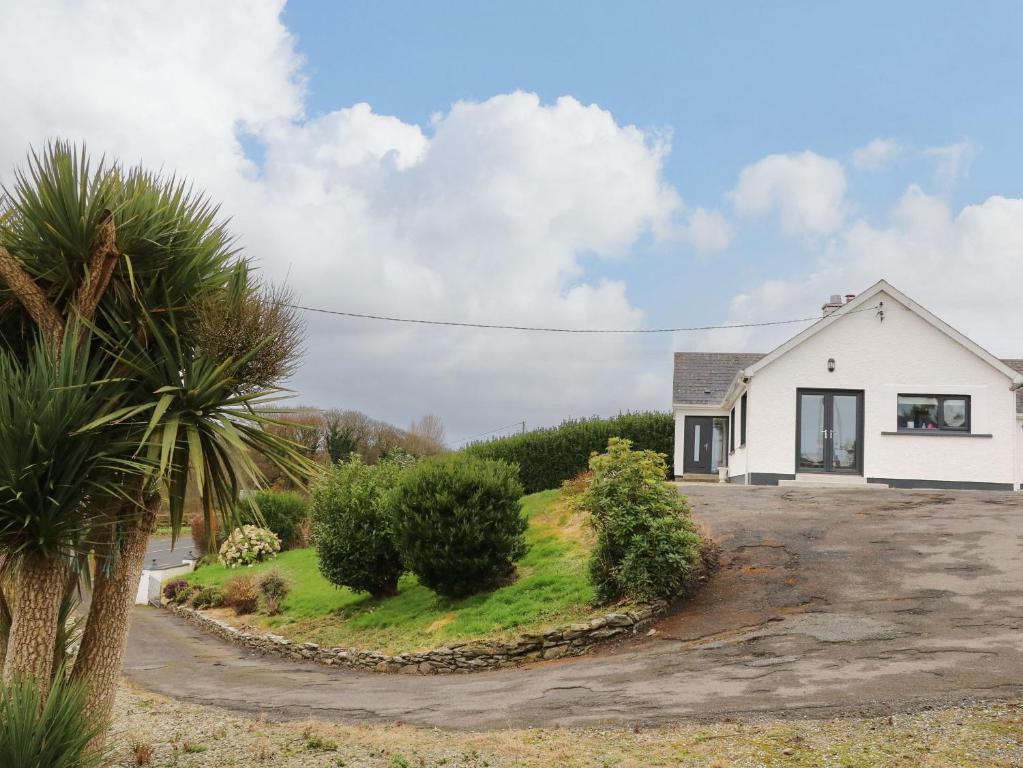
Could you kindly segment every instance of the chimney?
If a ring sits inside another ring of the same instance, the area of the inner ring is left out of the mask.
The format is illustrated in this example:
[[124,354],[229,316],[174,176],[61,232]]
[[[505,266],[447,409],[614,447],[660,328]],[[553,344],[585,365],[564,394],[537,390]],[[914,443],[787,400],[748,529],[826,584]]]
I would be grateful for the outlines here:
[[850,302],[855,298],[856,294],[846,294],[845,297],[845,303],[849,303]]
[[835,294],[830,296],[829,300],[822,305],[822,316],[827,316],[843,306],[843,300],[841,295]]

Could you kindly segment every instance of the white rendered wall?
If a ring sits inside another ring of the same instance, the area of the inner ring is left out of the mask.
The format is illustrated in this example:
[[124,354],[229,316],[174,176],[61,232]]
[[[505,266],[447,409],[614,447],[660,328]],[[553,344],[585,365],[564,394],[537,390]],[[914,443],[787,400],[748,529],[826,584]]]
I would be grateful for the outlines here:
[[[742,389],[733,403],[735,416],[734,421],[735,451],[729,454],[728,474],[730,478],[738,478],[746,475],[748,471],[748,451],[751,435],[747,421],[747,440],[745,446],[741,445],[742,441],[741,431],[742,415],[742,408],[741,395]],[[747,398],[747,407],[752,413],[752,406]],[[729,410],[729,415],[733,412]]]
[[[750,383],[748,435],[752,473],[795,474],[796,389],[807,388],[864,390],[864,473],[865,477],[1012,484],[1023,470],[1014,465],[1021,440],[1015,413],[1015,397],[1007,377],[884,293],[877,296],[885,305],[885,320],[880,323],[872,310],[844,316],[756,373]],[[970,438],[940,435],[882,435],[897,430],[897,394],[968,394],[972,400],[971,433],[993,435],[989,438]],[[835,358],[837,370],[828,373],[827,359]]]
[[1023,490],[1023,419],[1018,419],[1016,433],[1017,440],[1016,461],[1016,483],[1018,489]]
[[[686,450],[684,428],[686,416],[717,417],[728,416],[728,411],[716,407],[698,406],[674,406],[673,410],[675,421],[673,466],[675,476],[679,477],[683,474],[685,450]],[[730,468],[732,456],[728,456]]]
[[145,605],[148,601],[149,583],[151,578],[159,579],[162,582],[174,577],[189,573],[194,570],[195,561],[191,560],[184,560],[180,566],[157,570],[143,570],[137,590],[135,605]]

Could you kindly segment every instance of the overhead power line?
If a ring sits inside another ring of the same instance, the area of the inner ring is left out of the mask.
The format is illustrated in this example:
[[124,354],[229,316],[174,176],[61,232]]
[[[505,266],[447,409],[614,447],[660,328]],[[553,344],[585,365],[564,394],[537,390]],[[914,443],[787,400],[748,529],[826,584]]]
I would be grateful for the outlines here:
[[464,444],[476,439],[513,428],[520,428],[524,433],[525,429],[525,421],[519,421],[514,423],[485,432],[480,433],[463,438],[458,441],[459,444]]
[[[486,329],[575,334],[651,334],[736,329],[786,325],[820,320],[822,316],[760,322],[666,328],[620,329],[584,329],[467,322],[407,318],[350,312],[295,305],[286,305],[292,308],[304,311],[352,318],[399,323]],[[879,304],[870,307],[862,308],[845,313],[850,314],[858,312],[878,310]]]

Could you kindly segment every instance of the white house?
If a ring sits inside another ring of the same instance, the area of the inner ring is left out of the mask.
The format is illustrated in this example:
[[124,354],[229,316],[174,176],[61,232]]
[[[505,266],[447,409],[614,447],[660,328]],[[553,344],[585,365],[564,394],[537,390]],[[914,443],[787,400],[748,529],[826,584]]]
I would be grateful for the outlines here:
[[[902,488],[954,488],[1010,490],[1023,489],[1023,359],[998,359],[883,280],[861,294],[831,297],[819,321],[769,353],[676,353],[674,365],[675,472],[684,478],[716,475],[723,466],[729,482],[750,484],[873,483]],[[1011,329],[1023,349],[1023,330]]]

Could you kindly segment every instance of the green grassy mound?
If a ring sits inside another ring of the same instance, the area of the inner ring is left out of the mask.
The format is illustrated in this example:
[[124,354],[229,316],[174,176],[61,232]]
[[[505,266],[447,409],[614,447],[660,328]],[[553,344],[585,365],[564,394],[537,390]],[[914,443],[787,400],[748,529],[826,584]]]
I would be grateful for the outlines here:
[[400,581],[398,595],[380,601],[332,585],[319,574],[314,548],[282,552],[276,560],[243,569],[228,569],[220,565],[204,567],[188,578],[201,585],[219,585],[241,573],[257,573],[276,567],[290,580],[291,589],[278,616],[269,617],[258,614],[235,618],[225,611],[224,618],[264,628],[294,640],[393,653],[426,649],[453,643],[502,638],[585,619],[596,612],[591,605],[594,595],[586,573],[590,541],[585,519],[559,503],[559,491],[545,491],[524,497],[524,510],[530,524],[526,534],[529,551],[517,564],[517,578],[506,586],[460,600],[446,600],[419,584],[414,576],[406,574]]

